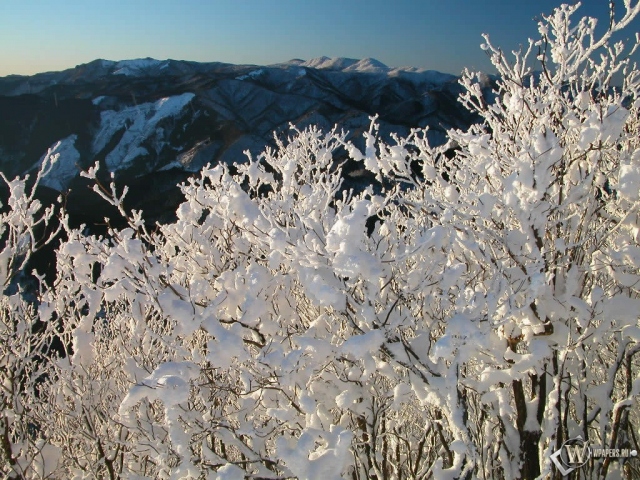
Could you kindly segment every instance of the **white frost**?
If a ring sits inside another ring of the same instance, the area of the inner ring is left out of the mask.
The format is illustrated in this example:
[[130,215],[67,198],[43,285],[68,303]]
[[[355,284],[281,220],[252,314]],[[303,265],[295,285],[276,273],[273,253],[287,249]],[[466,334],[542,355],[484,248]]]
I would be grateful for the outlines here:
[[147,377],[138,384],[132,387],[121,403],[120,408],[120,415],[126,416],[127,412],[140,401],[144,398],[148,398],[150,401],[157,400],[162,401],[166,408],[172,407],[180,403],[187,401],[189,397],[189,382],[197,377],[199,373],[199,369],[197,365],[191,362],[185,361],[180,362],[166,362],[160,365]]

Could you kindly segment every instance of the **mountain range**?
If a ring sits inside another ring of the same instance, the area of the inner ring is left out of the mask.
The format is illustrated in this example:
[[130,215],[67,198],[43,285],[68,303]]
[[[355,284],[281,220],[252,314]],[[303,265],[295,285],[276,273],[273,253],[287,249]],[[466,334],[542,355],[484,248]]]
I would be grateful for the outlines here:
[[[444,143],[447,128],[466,128],[476,120],[457,100],[461,90],[456,76],[414,68],[390,68],[377,60],[321,57],[307,61],[296,59],[283,63],[266,66],[146,59],[117,61],[97,60],[67,70],[26,76],[13,75],[0,78],[0,169],[8,178],[37,170],[49,148],[60,154],[59,161],[42,183],[44,195],[67,194],[69,212],[81,221],[93,221],[104,216],[103,202],[86,188],[87,180],[78,173],[99,161],[103,172],[113,172],[117,185],[130,185],[129,207],[143,208],[150,220],[168,221],[180,199],[177,184],[207,164],[242,162],[245,149],[256,154],[275,144],[274,136],[287,137],[291,125],[301,128],[314,124],[329,132],[336,125],[357,141],[362,131],[368,129],[373,115],[378,115],[381,137],[394,133],[405,136],[413,128],[429,127],[429,140],[435,144]],[[352,162],[345,167],[345,186],[355,188],[372,180],[355,174],[363,167]]]

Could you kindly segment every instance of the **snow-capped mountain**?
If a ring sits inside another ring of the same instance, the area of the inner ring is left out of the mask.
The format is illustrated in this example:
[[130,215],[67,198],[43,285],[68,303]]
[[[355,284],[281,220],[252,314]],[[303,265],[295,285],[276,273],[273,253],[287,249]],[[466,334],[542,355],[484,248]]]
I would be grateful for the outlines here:
[[[297,59],[275,65],[263,66],[147,59],[116,61],[98,60],[63,71],[0,78],[0,171],[11,177],[36,169],[50,147],[61,155],[43,186],[59,191],[71,190],[71,195],[86,194],[79,171],[99,160],[103,170],[114,172],[117,182],[140,186],[145,193],[133,201],[134,205],[153,210],[170,209],[177,196],[175,185],[208,163],[243,161],[245,149],[255,154],[274,143],[273,135],[286,135],[291,123],[299,127],[316,124],[329,131],[335,125],[354,134],[368,128],[371,116],[378,114],[381,134],[406,134],[414,127],[430,127],[430,139],[436,143],[444,141],[444,130],[451,127],[465,128],[474,120],[456,100],[460,90],[456,76],[412,68],[391,68],[376,60],[321,57],[306,61]],[[353,183],[368,181],[354,173],[347,181]],[[361,166],[347,165],[356,173]]]

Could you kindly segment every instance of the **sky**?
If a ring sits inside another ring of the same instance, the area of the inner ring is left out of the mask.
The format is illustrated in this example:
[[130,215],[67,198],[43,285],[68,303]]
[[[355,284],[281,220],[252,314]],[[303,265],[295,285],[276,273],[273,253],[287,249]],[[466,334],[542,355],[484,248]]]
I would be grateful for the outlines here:
[[[528,38],[537,36],[537,21],[542,13],[549,14],[561,2],[545,0],[327,0],[321,1],[293,0],[105,0],[0,0],[0,76],[62,70],[100,58],[115,60],[150,57],[154,58],[266,65],[298,58],[307,60],[321,56],[357,58],[373,57],[391,67],[411,66],[458,74],[465,68],[493,73],[489,60],[480,47],[483,32],[489,34],[493,44],[511,51],[526,43]],[[608,19],[608,0],[585,0],[577,14],[600,17],[602,25]],[[638,29],[640,20],[632,25]]]

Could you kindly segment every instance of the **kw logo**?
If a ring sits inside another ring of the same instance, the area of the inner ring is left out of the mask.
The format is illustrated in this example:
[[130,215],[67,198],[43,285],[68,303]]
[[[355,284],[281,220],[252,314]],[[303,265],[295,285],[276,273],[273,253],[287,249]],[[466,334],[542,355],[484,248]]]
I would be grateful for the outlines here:
[[566,452],[568,457],[569,463],[574,464],[578,464],[582,465],[587,461],[590,455],[590,449],[586,443],[583,443],[582,446],[577,444],[569,445],[565,445]]
[[637,456],[637,450],[625,449],[591,448],[587,442],[583,440],[580,435],[563,443],[560,449],[553,453],[550,458],[560,473],[564,476],[585,465],[592,457],[597,458],[628,458]]
[[592,453],[588,443],[584,442],[581,436],[578,436],[563,443],[560,449],[551,455],[550,457],[552,461],[563,476],[567,475],[576,469],[581,467],[586,464],[591,457]]

